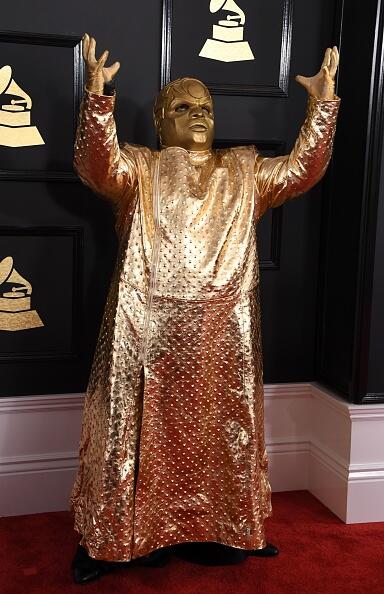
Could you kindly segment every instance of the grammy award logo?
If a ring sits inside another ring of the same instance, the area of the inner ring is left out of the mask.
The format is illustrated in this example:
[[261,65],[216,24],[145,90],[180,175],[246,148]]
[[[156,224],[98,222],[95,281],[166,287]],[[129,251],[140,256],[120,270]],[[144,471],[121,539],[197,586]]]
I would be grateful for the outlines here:
[[20,88],[12,78],[12,71],[11,66],[7,65],[0,68],[0,145],[10,147],[16,147],[31,146],[45,144],[36,126],[31,126],[31,115],[32,101],[29,95]]
[[15,331],[40,327],[44,325],[37,311],[31,309],[31,299],[32,287],[30,283],[25,279],[14,269],[12,256],[7,256],[0,263],[0,330]]
[[210,0],[210,13],[217,13],[220,9],[235,14],[228,14],[226,20],[219,20],[218,24],[213,25],[212,39],[207,39],[199,55],[206,58],[221,61],[228,62],[254,60],[254,56],[248,42],[243,40],[244,34],[245,14],[242,9],[238,6],[234,0]]

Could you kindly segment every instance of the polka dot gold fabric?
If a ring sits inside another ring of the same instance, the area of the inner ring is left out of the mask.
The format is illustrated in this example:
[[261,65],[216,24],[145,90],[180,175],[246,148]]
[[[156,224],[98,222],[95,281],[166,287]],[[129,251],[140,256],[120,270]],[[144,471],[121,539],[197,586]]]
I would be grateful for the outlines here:
[[122,561],[145,555],[160,547],[188,541],[213,541],[248,550],[265,547],[264,519],[272,513],[264,433],[263,384],[259,297],[259,272],[256,238],[257,222],[267,208],[277,206],[315,184],[324,173],[330,157],[339,101],[310,100],[307,118],[291,155],[271,159],[260,157],[254,146],[215,151],[189,152],[176,146],[156,151],[133,145],[118,145],[113,114],[114,98],[85,93],[75,147],[75,166],[82,180],[98,193],[109,198],[114,206],[120,248],[106,306],[86,395],[80,449],[80,465],[71,498],[76,530],[82,535],[82,543],[93,558]]

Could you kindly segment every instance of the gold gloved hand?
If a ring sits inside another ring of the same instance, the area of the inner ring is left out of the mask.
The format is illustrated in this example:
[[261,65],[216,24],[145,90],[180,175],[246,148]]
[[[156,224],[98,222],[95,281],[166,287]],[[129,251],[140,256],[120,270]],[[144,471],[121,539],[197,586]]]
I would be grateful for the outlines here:
[[327,100],[331,100],[335,98],[334,92],[335,86],[335,77],[339,62],[339,53],[337,47],[335,46],[332,48],[327,48],[322,65],[319,72],[313,77],[296,76],[295,80],[307,90],[309,94],[319,99]]
[[88,91],[95,93],[99,95],[103,95],[104,87],[104,83],[107,83],[111,81],[118,71],[121,63],[117,62],[108,67],[104,67],[109,55],[109,51],[105,50],[97,61],[95,56],[96,44],[96,40],[85,33],[83,37],[82,45],[83,49],[83,57],[86,67],[86,87]]

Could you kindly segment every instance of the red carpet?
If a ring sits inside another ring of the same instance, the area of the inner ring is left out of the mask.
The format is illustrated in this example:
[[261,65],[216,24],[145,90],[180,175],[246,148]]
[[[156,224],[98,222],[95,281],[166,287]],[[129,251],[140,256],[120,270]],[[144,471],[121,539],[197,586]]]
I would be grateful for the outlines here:
[[119,569],[96,582],[81,586],[73,585],[69,567],[78,540],[72,528],[72,518],[68,512],[51,513],[0,519],[0,594],[69,594],[82,592],[104,594],[132,593],[137,594],[161,593],[168,594],[339,594],[361,594],[365,593],[384,594],[384,523],[345,525],[319,502],[307,492],[276,493],[273,497],[274,516],[267,520],[267,540],[280,547],[280,555],[274,558],[247,558],[243,564],[229,566],[211,567],[193,564],[174,557],[165,568],[148,568],[140,567]]

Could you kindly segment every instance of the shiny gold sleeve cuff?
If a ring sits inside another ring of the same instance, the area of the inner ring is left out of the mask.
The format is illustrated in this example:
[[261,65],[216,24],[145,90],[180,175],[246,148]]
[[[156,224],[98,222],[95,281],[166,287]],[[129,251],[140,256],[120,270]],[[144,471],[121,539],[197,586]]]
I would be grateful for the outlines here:
[[294,147],[289,155],[273,158],[263,158],[257,155],[255,163],[256,215],[258,219],[269,207],[275,207],[279,206],[289,199],[306,192],[320,180],[326,171],[332,152],[336,123],[340,102],[338,96],[331,100],[320,100],[310,95],[308,102],[307,115]]
[[90,91],[85,87],[83,101],[87,103],[86,107],[91,110],[92,110],[101,114],[106,113],[113,112],[115,107],[116,95],[99,95]]
[[113,112],[115,104],[115,96],[99,95],[85,90],[80,112],[74,151],[74,166],[82,181],[89,186],[96,192],[116,202],[134,187],[137,178],[135,161],[128,153],[120,151]]

